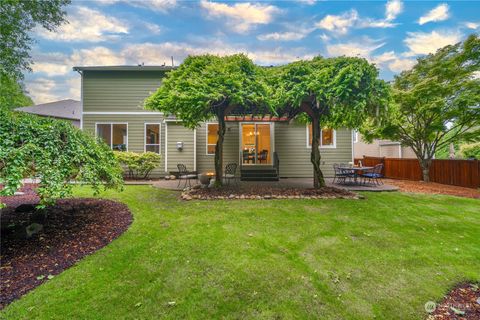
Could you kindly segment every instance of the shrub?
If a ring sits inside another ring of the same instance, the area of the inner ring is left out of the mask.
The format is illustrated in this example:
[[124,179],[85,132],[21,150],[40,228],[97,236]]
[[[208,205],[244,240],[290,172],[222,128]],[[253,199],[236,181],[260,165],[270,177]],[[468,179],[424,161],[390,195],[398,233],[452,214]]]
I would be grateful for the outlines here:
[[480,159],[480,142],[476,143],[468,144],[465,144],[460,147],[460,151],[463,157],[466,158],[471,158]]
[[90,184],[93,188],[95,193],[99,191],[100,186],[118,188],[123,184],[122,170],[109,147],[105,143],[97,141],[92,137],[76,128],[70,122],[45,118],[20,112],[13,112],[0,107],[0,183],[5,187],[0,191],[0,195],[12,195],[21,187],[23,178],[36,178],[40,180],[37,190],[40,200],[40,207],[55,203],[56,199],[71,195],[72,182],[76,181]]
[[152,170],[156,168],[160,165],[161,159],[161,155],[151,152],[139,153],[131,152],[127,152],[115,151],[115,156],[116,158],[125,170],[126,178],[135,179],[147,179]]

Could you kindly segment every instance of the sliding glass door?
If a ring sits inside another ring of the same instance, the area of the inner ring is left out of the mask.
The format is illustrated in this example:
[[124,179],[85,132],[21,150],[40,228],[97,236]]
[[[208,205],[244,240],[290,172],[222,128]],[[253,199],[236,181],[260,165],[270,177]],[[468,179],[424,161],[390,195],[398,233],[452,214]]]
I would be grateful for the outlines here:
[[240,145],[241,149],[241,160],[243,165],[254,164],[271,164],[272,152],[272,127],[270,123],[241,123],[241,141]]

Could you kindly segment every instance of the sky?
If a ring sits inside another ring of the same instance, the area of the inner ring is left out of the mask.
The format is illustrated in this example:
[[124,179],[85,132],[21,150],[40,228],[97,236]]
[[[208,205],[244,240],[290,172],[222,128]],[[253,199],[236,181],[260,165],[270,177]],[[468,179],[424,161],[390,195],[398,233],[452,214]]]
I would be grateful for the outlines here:
[[72,66],[113,65],[171,65],[171,56],[177,66],[186,56],[208,53],[223,55],[245,52],[258,65],[278,65],[301,59],[309,59],[318,55],[329,57],[345,55],[363,57],[376,64],[383,79],[390,80],[397,74],[414,66],[417,57],[434,52],[441,47],[461,41],[473,33],[480,33],[480,1],[452,2],[420,1],[318,1],[310,0],[239,2],[161,0],[140,1],[120,0],[74,1],[66,9],[68,23],[51,32],[41,29],[33,30],[36,42],[32,48],[33,61],[32,72],[26,75],[25,83],[27,91],[36,104],[70,98],[80,99],[80,75],[72,70]]

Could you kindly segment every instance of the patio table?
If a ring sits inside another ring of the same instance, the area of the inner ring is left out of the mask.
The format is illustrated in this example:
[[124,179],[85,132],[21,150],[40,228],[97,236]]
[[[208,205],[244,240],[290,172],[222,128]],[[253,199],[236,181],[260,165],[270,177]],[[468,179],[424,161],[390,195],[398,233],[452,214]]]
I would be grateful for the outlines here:
[[342,170],[349,170],[353,172],[354,180],[354,184],[358,185],[358,177],[361,173],[362,171],[366,170],[370,170],[374,168],[375,167],[367,166],[344,166],[339,166],[338,168]]

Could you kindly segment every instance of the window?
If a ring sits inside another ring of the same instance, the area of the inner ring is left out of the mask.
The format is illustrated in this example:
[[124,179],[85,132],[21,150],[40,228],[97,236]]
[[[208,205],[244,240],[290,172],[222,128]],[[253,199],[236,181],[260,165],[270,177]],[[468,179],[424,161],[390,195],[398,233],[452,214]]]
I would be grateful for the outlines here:
[[352,131],[353,135],[353,142],[355,143],[359,142],[358,141],[359,132],[356,130],[354,130]]
[[145,149],[144,147],[145,152],[149,152],[160,153],[160,124],[156,123],[146,123],[144,133],[145,131]]
[[113,150],[120,151],[126,151],[128,147],[128,125],[125,123],[119,124],[121,123],[102,123],[96,125],[96,136],[103,139],[107,145],[109,145]]
[[206,129],[207,133],[206,150],[207,155],[214,155],[215,153],[215,147],[217,142],[218,136],[218,124],[210,123],[208,123]]
[[[323,128],[321,132],[320,139],[320,147],[323,148],[335,148],[336,146],[336,133],[334,129],[328,128]],[[307,135],[308,147],[311,147],[312,143],[312,125],[310,124],[308,125],[307,126]]]

